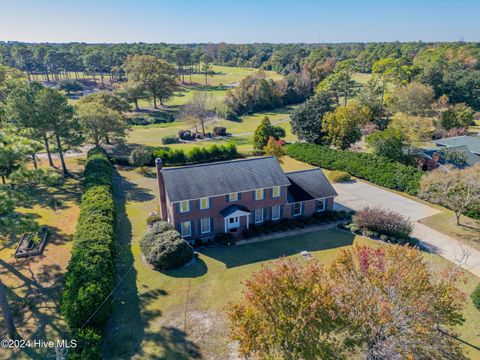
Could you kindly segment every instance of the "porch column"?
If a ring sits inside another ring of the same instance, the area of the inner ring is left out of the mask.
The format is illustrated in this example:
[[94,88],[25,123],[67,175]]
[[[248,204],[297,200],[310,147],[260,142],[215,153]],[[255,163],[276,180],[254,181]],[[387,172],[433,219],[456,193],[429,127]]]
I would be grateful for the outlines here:
[[249,229],[249,218],[250,214],[247,214],[246,217],[247,219],[246,228]]
[[225,231],[223,232],[227,233],[227,220],[225,217],[224,221],[224,225]]

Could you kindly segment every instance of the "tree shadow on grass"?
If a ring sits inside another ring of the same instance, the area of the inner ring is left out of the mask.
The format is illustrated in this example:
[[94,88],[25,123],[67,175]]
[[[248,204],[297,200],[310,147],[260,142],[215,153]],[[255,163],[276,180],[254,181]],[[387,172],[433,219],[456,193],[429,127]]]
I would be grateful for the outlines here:
[[[117,186],[120,190],[113,192],[117,193],[114,195],[117,200],[117,195],[125,199],[124,201],[145,202],[155,199],[155,195],[148,189],[141,187],[137,184],[130,181],[124,177],[122,177],[116,173],[115,176],[118,182]],[[122,167],[122,170],[127,171],[132,171],[136,169],[132,167]],[[126,218],[128,222],[128,218],[126,217]]]
[[[140,295],[137,285],[137,271],[134,265],[134,257],[131,246],[132,238],[132,225],[126,213],[126,201],[151,201],[151,193],[139,195],[133,192],[144,191],[115,172],[114,179],[114,194],[117,216],[116,247],[116,263],[117,279],[124,278],[113,295],[114,299],[112,309],[112,314],[105,330],[103,350],[103,358],[108,359],[129,359],[135,356],[139,356],[143,359],[180,359],[201,358],[197,346],[186,339],[185,335],[179,329],[163,327],[158,331],[145,331],[149,326],[149,321],[161,317],[163,313],[157,309],[151,309],[163,297],[169,295],[165,290],[156,288],[150,289],[145,285]],[[161,349],[161,354],[144,353],[145,343],[153,343],[153,349]]]
[[349,232],[344,232],[337,230],[324,230],[315,232],[308,233],[260,242],[238,246],[219,246],[205,249],[200,252],[204,255],[210,257],[222,262],[229,268],[276,259],[287,256],[298,254],[302,251],[307,251],[311,252],[332,249],[352,245],[355,237],[355,235]]
[[116,240],[115,244],[116,256],[116,271],[117,281],[123,279],[113,295],[112,313],[105,330],[103,353],[105,358],[129,358],[138,352],[144,337],[145,322],[141,314],[141,305],[136,282],[137,274],[134,264],[134,257],[131,249],[132,227],[126,212],[126,201],[131,198],[148,200],[151,195],[143,192],[139,196],[133,193],[138,191],[137,187],[115,172],[113,182],[114,195],[116,210]]
[[142,359],[163,360],[168,360],[173,359],[177,360],[186,359],[202,359],[203,357],[197,344],[187,338],[187,334],[176,327],[170,326],[164,326],[158,331],[146,332],[144,341],[154,343],[156,347],[161,349],[161,354],[149,354],[142,352],[141,357]]
[[[33,262],[29,259],[22,259],[13,265],[0,260],[0,277],[5,278],[15,279],[16,285],[6,287],[8,299],[20,337],[26,340],[54,340],[65,338],[66,331],[60,313],[60,300],[63,287],[63,272],[59,265],[53,264],[45,264],[35,271],[32,267]],[[48,348],[36,349],[27,347],[22,349],[23,357],[34,359],[44,359],[54,354],[54,350]],[[4,328],[0,325],[0,337],[7,337],[3,332]],[[11,355],[15,358],[17,351]]]
[[162,271],[165,275],[178,278],[194,278],[199,277],[204,275],[208,272],[208,268],[204,261],[200,258],[196,258],[190,263],[186,265],[179,269]]

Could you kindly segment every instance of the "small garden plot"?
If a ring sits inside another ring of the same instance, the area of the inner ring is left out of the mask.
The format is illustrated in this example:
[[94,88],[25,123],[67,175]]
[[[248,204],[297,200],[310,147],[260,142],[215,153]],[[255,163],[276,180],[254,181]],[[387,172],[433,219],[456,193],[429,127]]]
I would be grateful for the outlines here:
[[22,258],[34,256],[42,254],[47,242],[49,236],[49,232],[46,227],[42,227],[37,233],[28,233],[23,235],[20,240],[14,255],[17,258]]

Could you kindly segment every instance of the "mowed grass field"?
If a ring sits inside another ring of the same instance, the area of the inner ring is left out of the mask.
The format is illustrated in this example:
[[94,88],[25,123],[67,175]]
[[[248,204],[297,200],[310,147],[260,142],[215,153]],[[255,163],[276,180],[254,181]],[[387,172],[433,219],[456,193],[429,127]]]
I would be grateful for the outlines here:
[[[18,243],[5,238],[0,238],[0,276],[7,289],[9,303],[12,309],[16,326],[19,333],[24,340],[49,340],[66,339],[67,330],[66,325],[60,313],[60,299],[63,288],[63,276],[69,261],[72,244],[72,236],[74,232],[79,211],[79,205],[81,193],[79,177],[84,164],[84,158],[66,158],[67,165],[74,175],[64,183],[52,188],[37,188],[32,191],[31,206],[19,210],[33,215],[41,226],[47,226],[52,233],[43,254],[29,259],[14,259],[13,254]],[[42,359],[56,355],[54,349],[38,349],[8,350],[4,349],[0,350],[0,359],[26,358]],[[5,328],[0,315],[0,338],[6,338]],[[47,162],[43,159],[40,166],[47,166]],[[61,165],[58,160],[54,160],[57,166]]]
[[[239,121],[232,121],[224,119],[220,119],[208,123],[206,127],[206,132],[211,132],[213,127],[220,126],[226,127],[227,131],[230,135],[225,138],[201,141],[194,141],[178,144],[166,145],[171,148],[181,148],[187,150],[197,146],[210,146],[215,143],[220,144],[224,144],[228,142],[234,142],[242,153],[248,154],[253,148],[251,140],[253,133],[264,117],[268,116],[273,125],[280,126],[285,129],[287,135],[285,140],[292,141],[297,138],[292,134],[289,119],[289,114],[293,111],[295,107],[291,106],[271,111],[263,112],[250,115],[242,116]],[[192,125],[179,121],[175,121],[170,123],[164,123],[148,125],[145,126],[141,125],[133,126],[127,137],[127,143],[144,145],[149,146],[163,146],[162,141],[162,137],[177,135],[178,131],[182,129],[190,129]]]
[[[195,263],[175,271],[159,272],[142,261],[139,243],[145,229],[149,212],[158,210],[155,178],[153,172],[144,175],[130,168],[120,168],[115,180],[115,194],[118,218],[117,231],[117,269],[119,279],[126,274],[125,279],[115,295],[112,317],[107,329],[103,355],[109,359],[123,358],[144,359],[218,359],[237,358],[236,346],[228,341],[228,325],[224,310],[229,302],[240,300],[242,290],[241,283],[262,266],[283,256],[292,257],[301,262],[305,261],[298,253],[307,249],[317,259],[325,264],[330,263],[341,250],[357,243],[380,247],[379,243],[338,230],[329,230],[236,247],[214,247],[203,250]],[[468,297],[464,315],[467,320],[458,331],[462,340],[474,345],[480,346],[480,316]],[[469,295],[480,280],[465,271],[465,281],[458,284]],[[425,253],[425,257],[436,271],[451,264],[439,256]],[[286,158],[284,165],[287,171],[309,168],[305,164]],[[472,359],[480,358],[476,351],[465,344],[466,350]]]
[[[127,137],[127,143],[149,146],[163,146],[162,138],[166,136],[176,136],[179,130],[192,128],[191,124],[183,123],[177,119],[182,107],[191,100],[194,91],[205,91],[212,95],[212,108],[220,107],[225,98],[226,92],[238,85],[241,80],[248,76],[258,73],[259,69],[219,66],[213,66],[214,75],[208,75],[208,85],[205,85],[205,77],[202,73],[192,75],[192,85],[189,76],[185,76],[185,82],[172,98],[165,102],[161,111],[153,111],[153,99],[141,100],[139,106],[143,112],[129,114],[128,117],[153,117],[164,118],[166,113],[175,118],[174,122],[163,122],[147,125],[133,125]],[[291,134],[288,118],[295,107],[291,106],[270,111],[242,116],[239,121],[231,121],[220,118],[214,121],[210,121],[206,126],[206,132],[211,132],[214,126],[225,126],[231,137],[220,139],[214,139],[210,141],[198,141],[168,145],[168,147],[188,150],[196,146],[201,147],[211,146],[215,143],[224,144],[231,142],[235,143],[240,151],[246,155],[252,152],[251,137],[255,129],[260,123],[264,116],[268,116],[273,124],[285,128],[287,135],[285,140],[292,141],[297,138]],[[278,81],[283,76],[271,71],[264,71],[267,77]]]

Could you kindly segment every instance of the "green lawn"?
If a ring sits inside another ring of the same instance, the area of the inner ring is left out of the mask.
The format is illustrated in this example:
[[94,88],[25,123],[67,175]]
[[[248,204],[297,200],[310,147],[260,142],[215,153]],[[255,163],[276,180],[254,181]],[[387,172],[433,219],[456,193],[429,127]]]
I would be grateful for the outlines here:
[[[268,116],[273,124],[285,128],[287,134],[286,141],[292,141],[296,139],[290,129],[289,115],[295,107],[291,106],[285,108],[259,113],[252,115],[242,116],[239,121],[232,121],[223,119],[209,123],[206,127],[206,132],[211,132],[214,126],[223,126],[227,128],[227,132],[235,136],[224,139],[217,139],[210,141],[200,141],[169,145],[168,146],[174,148],[182,148],[186,150],[190,149],[195,146],[210,146],[215,143],[220,144],[224,144],[228,142],[234,142],[242,153],[248,154],[252,149],[251,140],[254,130],[260,123],[264,116]],[[149,125],[145,126],[133,126],[127,137],[127,143],[140,144],[150,146],[162,146],[162,138],[166,136],[177,135],[178,131],[182,129],[190,129],[191,125],[177,121],[174,122]]]
[[[189,76],[185,76],[185,84],[182,84],[180,91],[176,92],[174,96],[165,103],[166,106],[180,106],[185,104],[191,100],[194,91],[207,91],[211,93],[216,102],[219,104],[224,100],[227,90],[237,86],[240,81],[246,77],[258,73],[259,69],[239,67],[212,66],[214,74],[208,76],[208,84],[205,84],[205,75],[201,74],[196,74],[192,75],[192,84]],[[143,109],[153,109],[153,99],[148,100],[141,100],[138,105]],[[272,71],[264,71],[266,76],[274,80],[280,80],[283,76]]]
[[[208,76],[208,85],[218,86],[219,85],[229,85],[231,86],[240,81],[247,76],[254,75],[260,70],[253,68],[238,67],[218,66],[215,65],[211,67],[215,74]],[[192,82],[200,84],[205,84],[205,75],[201,74],[192,75]],[[278,80],[283,78],[283,76],[275,72],[271,71],[264,71],[265,75],[270,78],[274,80]],[[185,78],[185,82],[188,83],[190,78],[186,74]]]
[[480,221],[468,218],[469,217],[462,216],[460,220],[460,225],[457,225],[455,216],[453,212],[444,208],[443,211],[439,213],[421,220],[420,222],[440,232],[455,238],[479,250],[480,250]]
[[[107,358],[161,359],[184,359],[191,358],[224,359],[230,356],[235,357],[235,348],[227,342],[227,325],[223,309],[228,302],[238,300],[241,295],[241,282],[267,262],[283,256],[291,256],[304,261],[298,254],[303,250],[309,250],[320,262],[329,263],[343,247],[350,246],[354,241],[376,245],[374,242],[336,230],[321,231],[304,235],[237,247],[220,247],[203,250],[197,262],[183,269],[161,273],[142,262],[138,242],[143,233],[149,212],[158,209],[153,171],[145,176],[136,171],[124,168],[115,179],[115,195],[118,213],[117,265],[119,278],[126,274],[125,279],[115,295],[113,314],[107,330],[104,354]],[[479,345],[480,317],[469,300],[465,313],[467,320],[460,332],[465,341]],[[467,274],[466,283],[461,285],[469,294],[479,279]],[[448,263],[436,255],[426,255],[434,267],[443,267]],[[288,164],[293,168],[299,164]]]

